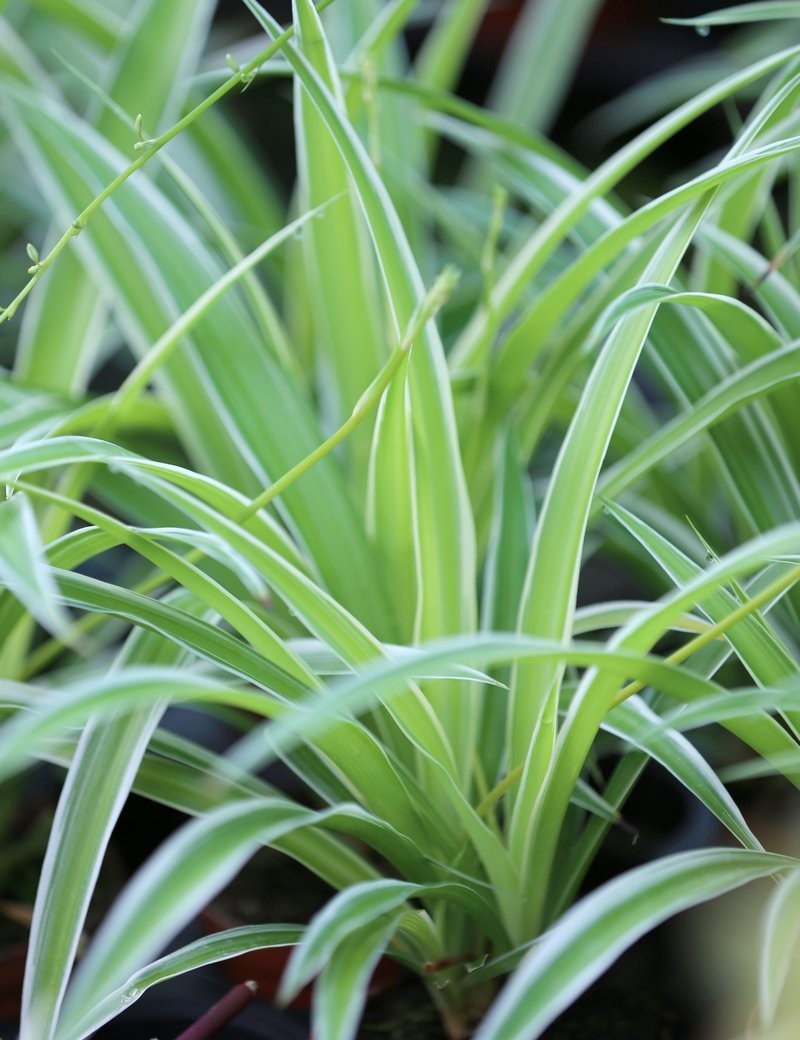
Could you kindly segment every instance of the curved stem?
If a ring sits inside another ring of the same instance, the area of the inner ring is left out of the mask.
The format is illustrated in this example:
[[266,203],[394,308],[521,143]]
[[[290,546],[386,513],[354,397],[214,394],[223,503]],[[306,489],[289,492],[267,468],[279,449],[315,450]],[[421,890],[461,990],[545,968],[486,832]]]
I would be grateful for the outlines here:
[[[82,231],[91,217],[117,189],[169,142],[198,119],[207,110],[239,84],[247,86],[262,65],[277,53],[294,34],[294,27],[290,26],[247,64],[237,69],[218,87],[172,126],[154,139],[140,139],[137,144],[142,153],[122,171],[87,205],[54,245],[47,255],[34,263],[29,269],[30,279],[9,305],[0,310],[0,323],[12,318],[20,305],[30,293],[41,277],[68,245],[70,241]],[[319,0],[317,10],[321,11],[335,0]],[[137,129],[141,129],[140,117],[137,117]]]

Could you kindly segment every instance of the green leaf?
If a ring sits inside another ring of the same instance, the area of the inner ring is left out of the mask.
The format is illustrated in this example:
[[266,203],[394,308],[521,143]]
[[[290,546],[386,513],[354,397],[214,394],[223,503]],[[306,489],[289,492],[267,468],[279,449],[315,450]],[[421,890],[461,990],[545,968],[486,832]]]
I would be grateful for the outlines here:
[[268,659],[301,681],[314,686],[314,679],[298,659],[288,651],[285,643],[259,615],[188,559],[173,552],[160,544],[146,533],[138,532],[101,511],[43,489],[35,489],[36,494],[47,501],[58,505],[89,523],[94,524],[111,534],[122,544],[127,545],[184,587],[190,589],[209,607],[215,610],[228,621],[258,650]]
[[[252,497],[316,448],[322,439],[310,402],[262,346],[252,319],[240,295],[227,293],[205,316],[181,351],[171,356],[157,378],[169,394],[174,418],[186,448],[198,469],[223,476],[228,483]],[[114,302],[115,311],[134,350],[143,357],[152,344],[222,273],[221,265],[189,223],[151,182],[136,177],[125,182],[74,241],[84,261]],[[284,493],[280,502],[292,526],[299,531],[316,567],[343,602],[377,621],[388,616],[387,595],[382,584],[368,580],[374,562],[363,528],[336,460],[329,456]],[[3,91],[2,108],[53,206],[69,222],[100,184],[109,184],[125,164],[84,122],[35,93],[9,87]],[[235,340],[236,351],[221,348]],[[317,504],[326,501],[325,519]]]
[[85,575],[56,570],[54,574],[64,602],[77,608],[115,616],[162,636],[237,676],[291,700],[297,700],[308,688],[231,634],[201,618],[194,617],[171,603],[165,603]]
[[[532,536],[535,515],[532,487],[521,463],[519,447],[515,436],[508,430],[500,434],[495,452],[492,520],[489,532],[483,581],[481,612],[481,626],[484,630],[509,631],[515,627],[525,577],[519,563],[526,557]],[[489,782],[493,783],[498,775],[505,753],[507,705],[505,698],[484,696],[480,747],[482,767]],[[509,682],[509,669],[503,669],[497,676],[504,684]]]
[[[475,548],[471,514],[463,472],[447,372],[441,341],[433,323],[428,322],[408,360],[408,380],[413,439],[414,490],[399,488],[406,498],[412,493],[422,586],[418,631],[424,639],[448,632],[465,631],[475,628]],[[289,44],[283,51],[333,136],[352,177],[379,260],[397,337],[401,335],[424,296],[423,284],[414,255],[390,197],[352,126],[344,119],[334,97],[305,57]],[[471,750],[475,724],[475,711],[458,710],[446,687],[437,692],[435,707],[450,734],[461,776],[466,776],[471,766]],[[245,2],[267,31],[276,34],[278,26],[255,0]],[[403,502],[400,517],[408,516],[408,504]]]
[[606,884],[575,905],[539,940],[511,977],[476,1032],[474,1040],[533,1040],[634,942],[668,917],[761,877],[796,868],[795,859],[758,852],[712,849],[669,856],[631,871]]
[[628,486],[663,460],[675,455],[676,451],[696,436],[754,400],[762,399],[785,383],[795,380],[800,374],[800,345],[794,344],[757,359],[725,378],[658,431],[635,448],[622,459],[606,469],[598,482],[595,509],[599,509],[602,500],[614,499]]
[[0,372],[0,445],[4,446],[14,441],[24,433],[29,435],[40,426],[51,425],[53,421],[69,413],[66,405],[55,396],[43,394],[31,389],[15,385],[9,381],[6,373]]
[[0,503],[0,583],[8,587],[43,627],[53,634],[64,637],[69,625],[69,616],[59,605],[57,587],[48,568],[33,509],[27,496],[18,492]]
[[[70,1031],[94,1004],[125,983],[129,976],[148,962],[238,871],[260,846],[309,822],[309,810],[279,801],[260,799],[223,807],[185,825],[173,834],[147,861],[127,885],[104,920],[70,984],[64,1013],[58,1027]],[[125,935],[125,944],[119,942],[119,935]]]
[[0,777],[8,777],[28,765],[27,756],[39,752],[49,737],[62,735],[65,727],[83,725],[96,711],[112,717],[120,709],[132,710],[142,707],[150,707],[162,699],[167,691],[174,702],[207,699],[249,710],[260,709],[259,714],[272,713],[273,702],[262,694],[238,690],[176,668],[128,668],[117,674],[95,675],[63,684],[57,698],[46,688],[30,685],[2,683],[4,697],[7,701],[33,710],[18,713],[6,722],[0,731],[0,746],[3,750],[0,766]]
[[367,492],[367,522],[387,579],[395,591],[393,606],[397,629],[403,639],[410,641],[414,638],[417,620],[421,580],[419,569],[418,541],[415,534],[415,501],[414,478],[415,467],[411,411],[405,371],[401,371],[385,393],[380,403],[375,424]]
[[595,323],[592,334],[586,349],[590,349],[607,336],[616,324],[628,314],[633,312],[639,308],[654,302],[668,302],[681,294],[667,286],[647,284],[639,284],[632,289],[616,297],[606,308]]
[[650,758],[660,763],[730,831],[746,848],[758,850],[763,847],[749,827],[737,805],[713,770],[700,753],[689,741],[673,730],[664,726],[659,717],[640,698],[632,697],[609,712],[603,724],[604,729],[621,737],[634,746],[646,752]]
[[621,819],[621,813],[596,791],[585,781],[579,779],[572,800],[573,804],[609,824],[619,823]]
[[[465,327],[453,352],[459,364],[469,368],[477,358],[482,358],[489,345],[485,338],[497,322],[510,315],[536,274],[564,239],[574,224],[593,202],[614,188],[624,175],[636,166],[662,143],[720,101],[792,60],[800,51],[796,46],[756,63],[714,85],[664,117],[617,151],[586,179],[581,189],[570,196],[548,218],[515,256],[498,282],[492,295],[490,315],[482,311]],[[515,338],[512,334],[505,344],[505,352],[509,351]]]
[[[748,616],[726,633],[726,637],[742,662],[757,682],[762,685],[772,685],[797,673],[794,656],[760,613],[756,612]],[[702,575],[702,568],[683,554],[663,536],[632,513],[615,504],[608,504],[608,510],[639,542],[667,573],[671,581],[678,587]],[[702,604],[701,609],[713,623],[719,623],[740,605],[740,600],[725,588],[720,588]]]
[[476,891],[462,884],[448,883],[423,885],[387,878],[352,886],[333,897],[308,925],[302,941],[293,952],[281,982],[279,999],[286,1003],[309,981],[318,973],[337,949],[348,941],[351,934],[366,925],[403,908],[407,900],[418,899],[425,903],[442,901],[454,902],[488,928],[489,934],[502,938],[499,924],[492,916],[489,906]]
[[31,6],[40,12],[55,17],[66,26],[72,26],[101,46],[109,47],[117,43],[124,30],[124,20],[118,13],[108,9],[108,5],[102,5],[95,0],[32,0]]
[[488,106],[525,127],[547,130],[555,120],[595,18],[601,6],[601,0],[578,0],[570,6],[569,18],[564,18],[564,7],[559,0],[543,0],[524,8],[516,25],[507,52],[499,66],[489,97]]
[[[75,395],[85,390],[94,365],[106,314],[101,288],[73,253],[67,253],[38,291],[25,312],[15,362],[15,373],[31,385]],[[135,6],[133,24],[125,26],[124,45],[115,47],[106,81],[110,95],[123,110],[142,113],[145,125],[152,130],[179,108],[185,91],[185,71],[196,63],[213,5],[209,0],[177,0],[168,4],[147,0]],[[121,151],[130,147],[133,137],[128,127],[118,120],[114,112],[106,109],[94,114],[96,130]],[[148,60],[156,50],[161,58],[157,61]],[[141,75],[142,67],[148,67],[148,76]],[[71,320],[62,320],[67,312]]]
[[763,922],[763,934],[759,967],[759,1011],[762,1026],[767,1027],[773,1023],[779,1000],[788,980],[794,958],[800,929],[800,871],[795,871],[781,881],[770,896]]
[[313,1034],[317,1040],[348,1040],[356,1036],[360,1016],[367,999],[371,975],[403,915],[398,912],[367,923],[349,934],[346,941],[337,946],[326,963],[315,985],[312,1018]]
[[[535,296],[502,344],[493,378],[496,390],[503,400],[512,399],[523,383],[524,377],[539,352],[547,346],[569,309],[590,284],[629,249],[638,236],[655,227],[686,203],[699,197],[706,190],[744,176],[747,170],[759,168],[785,148],[794,151],[797,145],[790,139],[773,152],[770,145],[733,157],[644,205],[621,221],[609,207],[605,209],[603,226],[580,256]],[[797,90],[800,78],[795,77],[785,86],[790,94]],[[466,360],[454,353],[454,358],[466,364]],[[579,182],[571,193],[581,190]],[[705,235],[709,222],[702,228]]]
[[[610,708],[629,692],[620,690],[621,683],[627,679],[608,668],[587,671],[579,682],[557,735],[549,769],[535,805],[535,816],[525,829],[524,821],[520,821],[522,835],[529,843],[529,858],[526,865],[531,916],[545,911],[547,896],[545,877],[549,881],[569,799],[582,766],[586,762],[603,720]],[[731,578],[755,569],[773,556],[769,547],[797,537],[797,525],[785,525],[742,545],[652,605],[644,614],[636,616],[612,636],[606,649],[607,654],[615,654],[624,647],[644,649],[655,645],[679,613],[713,595]],[[766,755],[784,749],[786,743],[795,744],[794,738],[771,719],[762,716],[754,725],[740,728],[739,735]],[[730,615],[730,629],[757,606],[754,602],[751,607],[737,607]],[[695,684],[700,677],[685,667],[680,669],[685,682]],[[682,700],[696,698],[688,686],[676,695]],[[796,572],[786,569],[781,581],[796,581]],[[528,925],[522,934],[535,932],[535,926]],[[727,724],[735,732],[735,721]]]
[[735,25],[752,22],[800,18],[800,4],[791,0],[757,0],[759,2],[740,4],[692,18],[661,18],[667,24],[692,26],[700,30],[710,29],[712,26]]
[[[221,482],[186,468],[146,458],[110,442],[79,436],[54,437],[45,440],[23,441],[0,451],[0,479],[10,483],[23,473],[33,473],[74,463],[100,463],[110,470],[128,473],[135,485],[151,474],[162,481],[184,488],[227,518],[238,520],[250,504],[250,499]],[[241,526],[299,570],[306,568],[296,547],[279,525],[264,510],[250,516]],[[151,482],[154,491],[161,485],[156,480]]]
[[238,927],[197,940],[154,961],[132,975],[112,993],[94,1005],[80,1021],[64,1036],[64,1040],[83,1040],[139,999],[151,987],[207,965],[226,960],[251,950],[295,945],[303,934],[301,926],[273,924]]
[[714,724],[724,724],[729,720],[742,719],[765,712],[770,713],[789,711],[800,712],[800,688],[793,682],[777,688],[747,689],[725,691],[724,695],[695,701],[664,713],[662,724],[684,732]]
[[57,1022],[90,901],[111,832],[125,802],[142,755],[165,705],[158,701],[148,709],[139,710],[132,726],[124,718],[106,726],[89,726],[83,734],[59,800],[40,877],[32,923],[24,981],[19,1040],[45,1040],[59,1035]]
[[[298,191],[304,210],[338,197],[322,217],[309,226],[303,237],[303,251],[309,295],[314,299],[313,317],[320,381],[332,379],[337,393],[332,418],[337,425],[350,413],[362,393],[388,356],[373,256],[361,213],[352,195],[347,167],[324,121],[306,93],[299,79],[295,79],[295,126],[298,163]],[[300,49],[343,110],[341,83],[313,6],[295,3],[296,38]],[[347,440],[347,452],[355,465],[356,487],[365,484],[371,434],[368,424]]]
[[[24,983],[20,1036],[41,1038],[56,1035],[56,1023],[84,926],[85,918],[112,830],[128,795],[141,758],[166,705],[163,687],[150,702],[120,716],[113,711],[104,718],[92,719],[81,734],[59,801],[44,858],[34,909]],[[183,663],[185,655],[177,647],[165,647],[162,636],[138,633],[124,645],[117,658],[119,670],[138,662]],[[186,607],[186,593],[176,593],[171,599]]]
[[[653,302],[625,318],[608,338],[593,368],[556,461],[538,522],[528,565],[518,623],[521,631],[558,639],[566,637],[571,626],[584,541],[594,489],[627,388],[658,306]],[[509,832],[512,850],[520,857],[531,841],[530,817],[539,798],[541,783],[552,757],[559,670],[531,665],[518,668],[513,679],[508,731],[510,762],[526,764],[526,772],[515,804]],[[642,278],[643,283],[669,281],[711,201],[708,195],[694,204],[668,233]]]
[[[653,302],[625,317],[610,335],[592,369],[553,468],[532,547],[518,625],[523,630],[562,640],[570,631],[584,543],[594,489],[633,371],[658,307]],[[551,861],[568,798],[577,776],[576,763],[586,757],[592,737],[590,720],[599,718],[595,710],[586,710],[588,698],[582,695],[594,682],[585,678],[569,717],[576,733],[583,732],[581,752],[573,747],[560,763],[555,760],[572,739],[572,734],[556,736],[558,693],[562,670],[533,663],[515,669],[508,732],[510,760],[524,769],[509,828],[509,842],[513,857],[525,864],[524,884],[544,886],[529,902],[530,919],[524,931],[537,931],[536,914],[543,908]],[[641,278],[640,284],[669,282],[716,193],[713,189],[693,203],[665,236]],[[779,91],[740,134],[729,153],[729,159],[742,155],[767,125],[784,98]],[[600,681],[610,687],[613,681],[608,674]],[[539,813],[549,818],[546,825],[541,824]],[[578,716],[578,705],[584,707],[583,717]],[[795,81],[785,89],[796,89]],[[600,696],[592,703],[602,705]]]

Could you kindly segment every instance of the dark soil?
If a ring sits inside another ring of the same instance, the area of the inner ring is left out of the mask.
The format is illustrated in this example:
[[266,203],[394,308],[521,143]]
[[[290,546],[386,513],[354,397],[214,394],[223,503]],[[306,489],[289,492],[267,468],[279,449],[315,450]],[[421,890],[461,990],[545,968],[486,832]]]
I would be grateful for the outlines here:
[[418,979],[409,977],[391,990],[370,1002],[366,1008],[358,1034],[359,1040],[448,1040],[442,1026],[438,1012],[429,995]]
[[225,912],[238,919],[240,923],[255,924],[267,923],[304,924],[334,895],[335,890],[308,870],[285,855],[272,849],[261,849],[247,864],[216,901]]
[[598,1037],[607,1040],[685,1040],[689,1035],[681,1023],[683,1018],[675,1006],[670,1006],[662,999],[646,992],[632,993],[601,982],[581,998],[542,1034],[542,1040],[593,1040]]

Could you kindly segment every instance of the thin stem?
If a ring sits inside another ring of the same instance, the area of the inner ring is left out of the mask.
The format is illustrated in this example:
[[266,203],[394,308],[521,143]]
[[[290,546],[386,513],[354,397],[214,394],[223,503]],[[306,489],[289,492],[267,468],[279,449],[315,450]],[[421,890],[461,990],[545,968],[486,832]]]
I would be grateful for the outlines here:
[[482,817],[488,814],[493,807],[517,782],[521,778],[524,763],[520,763],[519,765],[507,773],[503,778],[482,800],[479,804],[476,809],[477,814]]
[[[679,664],[711,642],[723,636],[728,630],[751,614],[777,597],[800,579],[800,565],[796,565],[758,593],[744,602],[721,621],[713,625],[665,658],[667,664]],[[620,689],[612,702],[612,706],[616,706],[634,694],[641,691],[646,684],[635,680]]]
[[[417,307],[401,340],[394,348],[386,362],[356,403],[349,418],[312,452],[301,460],[233,517],[234,522],[240,525],[270,503],[309,470],[331,452],[361,423],[377,405],[427,322],[433,319],[449,297],[458,279],[458,271],[449,265],[441,273],[429,291]],[[64,640],[52,639],[46,641],[30,654],[24,672],[24,677],[30,677],[56,657],[64,647]],[[135,586],[132,591],[142,594],[149,594],[171,580],[161,572],[157,572]],[[105,618],[100,615],[90,615],[81,619],[72,626],[68,634],[86,634],[104,622]],[[194,549],[185,556],[186,563],[196,563],[206,555],[201,549]]]
[[237,985],[230,990],[199,1019],[192,1025],[178,1036],[175,1040],[208,1040],[216,1035],[255,999],[258,987],[254,981],[248,981]]
[[444,304],[455,286],[458,276],[454,268],[446,266],[417,308],[402,339],[392,351],[384,365],[356,403],[349,418],[329,437],[313,451],[255,498],[237,519],[239,524],[270,503],[300,477],[327,455],[355,429],[378,403],[425,325]]
[[112,397],[105,413],[92,430],[92,436],[100,438],[108,437],[130,411],[140,394],[147,386],[158,368],[164,365],[176,348],[215,303],[265,257],[284,241],[300,230],[311,219],[321,215],[330,204],[341,196],[337,195],[299,217],[263,242],[229,269],[196,299],[160,337],[126,377]]
[[[665,658],[664,663],[672,665],[679,664],[713,641],[720,638],[739,622],[777,597],[800,579],[800,565],[797,565],[734,610],[721,621],[711,626]],[[521,763],[506,774],[503,778],[481,801],[476,809],[477,814],[484,817],[492,808],[519,780],[525,764]],[[645,688],[647,684],[637,680],[627,684],[618,691],[612,702],[611,707],[615,707]]]
[[[119,174],[85,207],[44,258],[37,259],[29,270],[32,277],[8,306],[0,310],[0,323],[13,317],[19,307],[45,272],[65,249],[71,240],[83,230],[91,217],[120,186],[177,135],[190,126],[205,112],[240,83],[248,84],[261,66],[278,52],[294,36],[294,27],[290,26],[253,59],[245,65],[235,71],[216,89],[167,130],[155,138],[137,142],[142,148],[140,155]],[[322,11],[335,0],[319,0],[317,10]]]

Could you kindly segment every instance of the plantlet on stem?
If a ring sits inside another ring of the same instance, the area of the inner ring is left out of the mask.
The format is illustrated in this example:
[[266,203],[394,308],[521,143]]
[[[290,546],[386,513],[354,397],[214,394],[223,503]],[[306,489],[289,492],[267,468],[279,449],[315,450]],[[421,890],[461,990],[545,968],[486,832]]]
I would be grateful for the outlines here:
[[38,271],[40,264],[40,259],[39,252],[33,244],[27,243],[26,250],[28,255],[32,262],[32,266],[28,268],[28,273],[34,274]]

